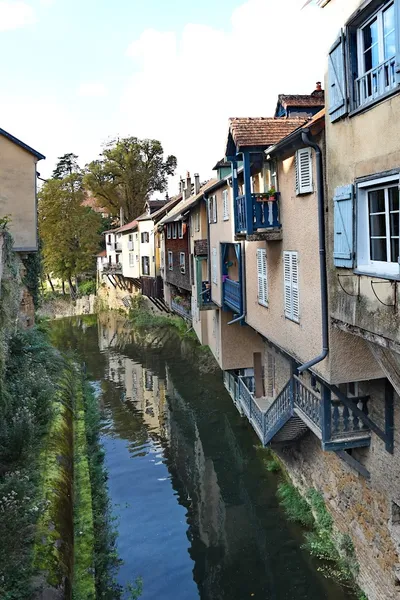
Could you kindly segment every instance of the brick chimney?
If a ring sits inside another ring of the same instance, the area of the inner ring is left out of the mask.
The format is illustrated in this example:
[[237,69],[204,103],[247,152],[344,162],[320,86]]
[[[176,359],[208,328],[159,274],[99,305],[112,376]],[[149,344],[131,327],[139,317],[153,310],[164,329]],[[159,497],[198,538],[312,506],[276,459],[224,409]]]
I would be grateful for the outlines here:
[[322,88],[321,82],[319,81],[317,82],[316,83],[316,87],[314,91],[312,92],[311,96],[316,97],[324,98],[324,91]]
[[184,198],[185,200],[189,198],[191,195],[191,177],[189,172],[187,172],[186,177],[186,185],[184,191]]
[[195,181],[194,186],[194,194],[196,195],[199,193],[200,189],[200,177],[198,173],[195,173],[194,178]]

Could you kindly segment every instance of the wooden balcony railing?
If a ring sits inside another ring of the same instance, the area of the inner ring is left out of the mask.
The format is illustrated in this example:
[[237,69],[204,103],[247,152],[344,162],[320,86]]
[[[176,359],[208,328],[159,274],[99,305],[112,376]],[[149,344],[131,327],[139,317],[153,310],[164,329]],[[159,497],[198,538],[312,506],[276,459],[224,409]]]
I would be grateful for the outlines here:
[[359,107],[369,103],[395,88],[397,84],[396,79],[396,57],[393,56],[355,80],[355,101],[356,107]]
[[[266,195],[259,193],[254,193],[249,195],[248,200],[246,195],[238,196],[235,202],[235,209],[236,213],[235,226],[237,234],[251,234],[260,230],[277,229],[281,228],[279,213],[279,199],[271,201],[266,201]],[[251,203],[250,211],[247,210],[247,202]],[[251,222],[248,224],[248,214],[251,213]]]
[[225,279],[223,282],[223,301],[224,305],[235,313],[240,314],[242,310],[242,288],[240,283],[236,281],[229,279]]

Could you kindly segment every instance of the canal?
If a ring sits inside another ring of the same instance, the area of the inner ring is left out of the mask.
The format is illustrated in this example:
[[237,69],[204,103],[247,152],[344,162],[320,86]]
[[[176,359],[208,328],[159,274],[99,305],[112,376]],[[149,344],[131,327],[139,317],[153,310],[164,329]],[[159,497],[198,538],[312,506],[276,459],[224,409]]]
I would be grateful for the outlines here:
[[99,317],[64,319],[52,322],[53,340],[63,350],[72,349],[85,361],[89,378],[95,384],[103,414],[102,438],[109,477],[109,491],[118,526],[118,551],[123,563],[118,574],[119,584],[125,585],[140,576],[143,580],[142,600],[241,600],[249,598],[268,600],[347,600],[354,597],[318,573],[318,565],[302,547],[303,539],[301,529],[287,520],[276,499],[277,476],[265,469],[256,436],[246,421],[240,417],[223,385],[221,373],[201,373],[192,359],[189,345],[182,349],[182,341],[174,335],[161,347],[148,347],[122,317],[110,313]]

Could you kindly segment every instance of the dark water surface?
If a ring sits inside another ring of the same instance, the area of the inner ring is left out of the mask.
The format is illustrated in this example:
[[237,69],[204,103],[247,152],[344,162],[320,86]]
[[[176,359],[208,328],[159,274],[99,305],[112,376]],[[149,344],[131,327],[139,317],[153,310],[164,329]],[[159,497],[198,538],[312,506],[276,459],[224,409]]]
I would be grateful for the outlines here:
[[61,349],[75,349],[86,363],[89,378],[96,383],[104,416],[102,434],[109,477],[109,489],[114,511],[119,521],[118,551],[124,563],[117,577],[122,585],[140,576],[144,579],[141,600],[223,600],[348,600],[352,597],[337,585],[325,579],[317,570],[318,566],[301,547],[303,541],[301,529],[287,521],[276,499],[277,476],[266,472],[260,453],[256,451],[257,439],[248,423],[240,417],[223,385],[221,373],[201,375],[190,357],[190,344],[183,348],[178,338],[169,339],[162,349],[146,349],[120,316],[106,315],[97,320],[80,318],[55,321],[52,326],[55,341]]

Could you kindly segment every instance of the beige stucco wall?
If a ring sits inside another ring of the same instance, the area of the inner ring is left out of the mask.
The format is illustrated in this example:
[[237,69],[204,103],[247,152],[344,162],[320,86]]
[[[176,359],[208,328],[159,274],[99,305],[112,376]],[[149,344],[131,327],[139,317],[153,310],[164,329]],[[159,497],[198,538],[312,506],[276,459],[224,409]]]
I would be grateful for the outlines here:
[[36,164],[37,160],[34,156],[0,134],[0,219],[8,215],[11,217],[9,228],[14,238],[14,248],[18,251],[37,250],[37,214],[36,191]]
[[[336,187],[353,183],[357,178],[400,168],[400,150],[399,139],[400,127],[398,119],[400,112],[400,95],[396,95],[359,114],[331,123],[328,117],[326,123],[327,155],[327,198],[329,213],[327,237],[328,241],[328,275],[329,279],[331,316],[343,322],[394,340],[400,342],[400,325],[398,304],[395,300],[397,283],[381,279],[376,276],[355,276],[352,269],[335,268],[332,257],[334,228],[333,199]],[[336,0],[326,6],[323,12],[333,10],[335,4],[342,9],[343,20],[342,25],[355,9],[362,5],[361,1]],[[364,367],[359,373],[360,379],[379,377],[379,368],[369,356],[362,341],[365,360],[363,360]],[[371,285],[372,281],[380,282],[375,287],[377,294],[383,303],[397,306],[385,306],[376,298]],[[346,293],[339,284],[339,278],[342,285]],[[346,336],[349,342],[352,336]]]

